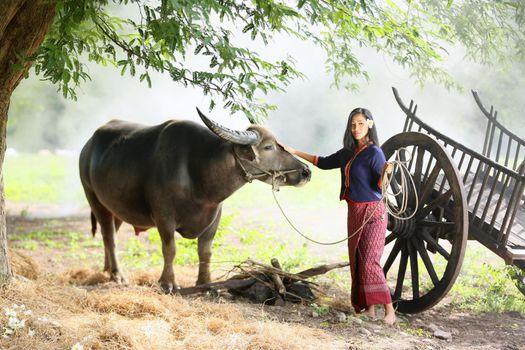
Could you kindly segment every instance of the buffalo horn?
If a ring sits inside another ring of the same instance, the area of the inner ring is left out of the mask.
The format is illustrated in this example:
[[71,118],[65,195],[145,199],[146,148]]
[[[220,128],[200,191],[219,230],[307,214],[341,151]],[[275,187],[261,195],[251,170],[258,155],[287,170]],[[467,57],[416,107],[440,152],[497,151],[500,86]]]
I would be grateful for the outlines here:
[[259,133],[250,130],[244,131],[240,131],[232,130],[221,125],[207,118],[197,107],[197,111],[204,124],[218,136],[224,139],[232,142],[238,144],[246,145],[250,145],[257,144],[260,140],[261,137]]

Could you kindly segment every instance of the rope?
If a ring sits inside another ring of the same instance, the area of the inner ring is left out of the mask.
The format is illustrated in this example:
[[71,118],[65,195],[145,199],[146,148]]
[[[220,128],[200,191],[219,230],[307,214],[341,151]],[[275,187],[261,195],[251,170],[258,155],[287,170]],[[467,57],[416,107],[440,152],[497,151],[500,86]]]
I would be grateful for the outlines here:
[[277,199],[275,195],[275,191],[272,192],[272,193],[275,200],[277,204],[283,215],[292,228],[300,235],[307,240],[320,245],[333,245],[338,244],[345,241],[349,239],[362,230],[363,228],[370,219],[377,208],[377,204],[375,205],[374,210],[370,216],[365,220],[363,222],[362,226],[351,235],[343,239],[333,242],[321,242],[313,239],[307,236],[300,231],[291,221],[285,213]]
[[[410,156],[409,159],[404,161],[400,160],[399,151],[397,152],[395,161],[393,162],[394,166],[393,174],[395,173],[395,166],[397,165],[400,170],[400,178],[401,184],[398,192],[395,193],[388,191],[388,185],[390,182],[392,174],[386,183],[383,183],[382,190],[383,196],[385,203],[386,209],[390,215],[399,220],[407,220],[411,218],[416,214],[417,210],[415,210],[408,216],[402,217],[401,215],[407,211],[409,198],[408,183],[407,179],[410,179],[411,188],[414,190],[411,192],[415,194],[415,208],[419,208],[419,201],[416,188],[413,177],[411,175],[409,170],[406,165],[412,159],[410,152],[404,147],[399,149],[404,151]],[[399,195],[401,195],[401,203],[398,209],[395,204],[390,201],[388,197],[384,195],[385,193],[395,198]]]
[[[364,229],[364,226],[369,222],[375,213],[381,201],[385,201],[385,207],[387,212],[394,217],[400,220],[407,220],[415,216],[416,210],[410,216],[402,217],[400,216],[405,213],[408,207],[408,183],[407,178],[409,178],[414,192],[412,193],[416,193],[415,183],[406,165],[410,161],[411,157],[408,160],[402,161],[399,156],[399,151],[396,155],[396,160],[390,163],[394,165],[394,168],[391,173],[386,175],[387,176],[386,180],[382,184],[382,197],[374,206],[374,208],[370,215],[365,219],[360,227],[354,232],[343,239],[333,242],[322,242],[311,238],[301,232],[288,217],[277,199],[275,192],[279,190],[274,188],[272,192],[274,199],[285,219],[298,234],[307,240],[320,245],[335,245],[348,240]],[[400,170],[400,178],[401,182],[399,191],[395,193],[388,191],[388,186],[395,172],[397,166]],[[396,210],[396,205],[390,202],[389,196],[397,197],[398,195],[402,195],[400,208]],[[418,199],[416,194],[416,204],[415,208],[418,208]],[[409,154],[408,150],[404,148],[399,149],[404,150]],[[384,196],[386,192],[388,196]]]

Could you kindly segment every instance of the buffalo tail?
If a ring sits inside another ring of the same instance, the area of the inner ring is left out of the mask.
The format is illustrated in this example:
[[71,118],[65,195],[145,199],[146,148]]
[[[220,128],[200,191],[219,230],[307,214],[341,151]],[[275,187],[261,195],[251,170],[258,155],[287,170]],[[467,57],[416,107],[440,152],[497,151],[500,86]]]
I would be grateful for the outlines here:
[[95,217],[92,211],[91,214],[91,223],[92,227],[91,231],[94,238],[96,232],[97,226],[97,222]]

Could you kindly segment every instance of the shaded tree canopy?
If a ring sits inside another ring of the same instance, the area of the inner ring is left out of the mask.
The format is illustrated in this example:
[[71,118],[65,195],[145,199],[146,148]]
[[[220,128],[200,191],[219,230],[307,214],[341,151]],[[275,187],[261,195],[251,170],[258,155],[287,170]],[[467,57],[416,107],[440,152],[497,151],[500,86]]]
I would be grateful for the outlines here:
[[175,82],[199,88],[211,98],[210,110],[219,102],[232,112],[243,111],[252,122],[264,116],[273,107],[260,98],[270,90],[282,90],[294,79],[302,76],[295,66],[293,57],[286,56],[282,47],[283,57],[271,60],[252,48],[254,40],[270,45],[274,36],[283,34],[314,43],[326,52],[326,68],[333,76],[336,87],[355,88],[349,77],[368,77],[366,68],[356,55],[360,47],[371,47],[388,55],[396,62],[409,70],[415,81],[421,84],[430,79],[453,89],[457,84],[441,65],[448,55],[446,47],[458,42],[464,44],[469,59],[485,63],[507,63],[512,59],[524,57],[523,11],[525,6],[520,0],[406,1],[273,1],[269,0],[239,1],[223,0],[185,1],[165,0],[157,2],[122,0],[58,0],[55,21],[39,51],[31,57],[36,73],[58,85],[64,96],[75,98],[75,90],[83,80],[90,79],[85,65],[87,61],[114,66],[124,73],[138,76],[140,80],[151,84],[150,73],[154,71],[169,74]]

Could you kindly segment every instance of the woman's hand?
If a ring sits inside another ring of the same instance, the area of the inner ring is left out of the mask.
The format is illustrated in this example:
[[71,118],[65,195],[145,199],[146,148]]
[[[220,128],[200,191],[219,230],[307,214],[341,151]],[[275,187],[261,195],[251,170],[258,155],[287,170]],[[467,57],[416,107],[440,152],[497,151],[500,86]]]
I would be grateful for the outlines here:
[[284,144],[279,141],[276,140],[277,144],[283,148],[283,149],[291,154],[296,154],[296,150],[293,148]]
[[387,174],[391,174],[394,168],[394,165],[392,163],[388,163],[387,161],[387,167],[386,165],[385,171]]
[[315,165],[317,165],[316,163],[316,159],[317,157],[311,154],[309,154],[300,150],[295,149],[284,144],[276,140],[276,143],[281,147],[287,152],[291,154],[301,158]]

